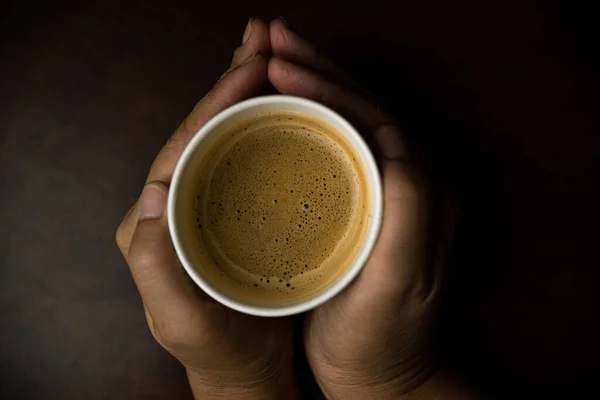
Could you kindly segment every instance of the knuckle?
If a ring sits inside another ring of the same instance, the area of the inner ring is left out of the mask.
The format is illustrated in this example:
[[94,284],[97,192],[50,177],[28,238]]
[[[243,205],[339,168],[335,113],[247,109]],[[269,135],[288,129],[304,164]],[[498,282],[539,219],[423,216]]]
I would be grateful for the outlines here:
[[[129,264],[135,266],[137,271],[142,271],[146,273],[153,271],[153,267],[156,263],[156,258],[153,252],[148,249],[147,246],[140,246],[135,244],[129,247],[128,260]],[[147,279],[152,277],[144,277]]]
[[125,246],[125,241],[123,229],[123,223],[121,223],[117,229],[115,235],[115,240],[119,248],[120,248],[122,252]]
[[[191,114],[185,117],[180,126],[178,130],[184,137],[191,137],[193,134],[195,125],[190,116]],[[173,136],[169,140],[161,150],[159,155],[163,154],[169,151],[170,148],[174,145],[172,144],[175,139]]]
[[147,324],[151,333],[153,337],[162,347],[166,348],[166,343],[163,343],[163,340],[160,334],[157,330],[155,325],[154,320],[148,311],[146,310],[145,312],[146,316]]
[[292,72],[290,64],[286,62],[278,62],[274,65],[276,65],[276,69],[277,73],[283,77],[295,77],[295,76]]
[[156,342],[160,344],[163,348],[167,349],[171,348],[169,343],[165,338],[165,337],[159,330],[155,325],[149,325],[150,330],[153,337],[156,341]]
[[125,255],[127,252],[130,238],[126,231],[125,225],[125,221],[123,221],[119,226],[116,231],[115,236],[115,238],[117,245],[122,253]]
[[406,195],[412,197],[421,197],[422,187],[420,180],[416,174],[408,172],[409,171],[404,171],[404,175],[401,181],[402,188]]
[[186,337],[185,332],[176,325],[167,323],[168,324],[155,324],[151,327],[151,331],[153,336],[158,343],[165,348],[170,350],[179,348],[183,347],[187,345],[188,341]]
[[398,199],[425,199],[427,196],[428,186],[422,171],[410,164],[399,162],[395,162],[391,172],[392,174],[391,184],[392,196]]
[[282,30],[279,30],[275,38],[276,42],[282,47],[284,48],[288,47],[291,43],[292,39],[289,35],[289,34]]
[[[243,46],[236,48],[233,54],[232,61],[231,65],[232,67],[240,63],[242,59],[244,51],[245,50]],[[226,72],[227,73],[229,70]]]
[[416,198],[420,198],[422,196],[423,188],[423,184],[422,180],[417,172],[408,168],[404,168],[398,166],[391,171],[393,178],[390,185],[388,185],[389,197],[396,200]]
[[131,239],[132,233],[128,228],[131,224],[133,218],[135,218],[135,210],[137,203],[134,203],[127,212],[125,216],[115,232],[115,240],[121,252],[126,256],[128,249]]

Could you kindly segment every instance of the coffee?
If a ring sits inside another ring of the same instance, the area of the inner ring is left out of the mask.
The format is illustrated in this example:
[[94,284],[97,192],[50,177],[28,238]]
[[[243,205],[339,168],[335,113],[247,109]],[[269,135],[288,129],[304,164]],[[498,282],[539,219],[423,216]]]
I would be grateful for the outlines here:
[[274,112],[260,115],[230,127],[207,151],[198,187],[195,206],[198,241],[206,260],[219,282],[250,299],[268,299],[286,301],[303,298],[316,292],[340,276],[351,263],[362,245],[370,212],[370,196],[364,169],[353,149],[335,129],[306,114],[294,112]]

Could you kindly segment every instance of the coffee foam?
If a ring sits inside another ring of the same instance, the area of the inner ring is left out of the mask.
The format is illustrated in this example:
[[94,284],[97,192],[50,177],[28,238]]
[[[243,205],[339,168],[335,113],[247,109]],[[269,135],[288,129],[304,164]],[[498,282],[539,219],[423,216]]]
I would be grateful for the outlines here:
[[259,116],[234,127],[214,146],[215,150],[203,173],[204,179],[199,186],[196,208],[199,236],[221,276],[231,278],[239,288],[261,297],[296,298],[313,293],[339,276],[350,263],[359,249],[366,230],[369,210],[366,180],[356,157],[337,131],[302,113],[278,112]]

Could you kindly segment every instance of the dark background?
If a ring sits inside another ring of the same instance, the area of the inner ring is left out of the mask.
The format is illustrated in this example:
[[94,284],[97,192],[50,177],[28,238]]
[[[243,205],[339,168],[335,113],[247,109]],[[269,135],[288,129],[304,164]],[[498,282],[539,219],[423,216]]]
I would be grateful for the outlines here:
[[186,1],[68,1],[1,4],[0,16],[0,397],[10,399],[88,399],[185,398],[189,395],[182,369],[154,342],[146,326],[140,301],[127,267],[114,242],[115,228],[140,192],[150,164],[163,143],[196,102],[225,70],[250,16],[269,18],[280,15],[381,97],[423,152],[423,161],[434,181],[452,190],[461,203],[461,217],[441,321],[440,356],[447,366],[499,398],[586,398],[597,389],[600,330],[594,320],[598,313],[599,166],[600,162],[597,25],[593,11],[575,2],[500,0],[330,2],[308,0],[296,2]]

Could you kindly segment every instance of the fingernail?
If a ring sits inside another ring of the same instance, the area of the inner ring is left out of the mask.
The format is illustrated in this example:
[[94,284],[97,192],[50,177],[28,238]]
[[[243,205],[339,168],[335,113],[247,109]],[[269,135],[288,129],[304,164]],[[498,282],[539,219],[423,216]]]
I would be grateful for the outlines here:
[[279,16],[278,18],[283,24],[286,28],[289,28],[290,26],[283,16]]
[[144,187],[141,197],[141,203],[140,220],[153,219],[161,218],[164,212],[166,205],[167,197],[165,192],[154,184],[150,183]]
[[394,125],[386,125],[376,129],[375,136],[378,142],[383,156],[388,159],[394,160],[406,157],[406,149],[402,141],[402,133],[398,127]]
[[246,43],[249,38],[250,38],[252,29],[252,24],[253,18],[250,18],[250,19],[247,24],[245,31],[244,30],[242,45]]

